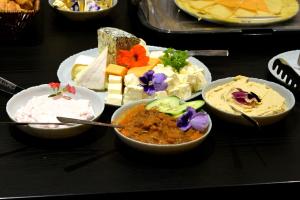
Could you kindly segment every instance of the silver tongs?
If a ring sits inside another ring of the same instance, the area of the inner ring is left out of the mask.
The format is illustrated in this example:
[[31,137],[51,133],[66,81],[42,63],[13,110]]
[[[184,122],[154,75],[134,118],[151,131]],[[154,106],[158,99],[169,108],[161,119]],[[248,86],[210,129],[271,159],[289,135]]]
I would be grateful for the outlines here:
[[229,51],[227,50],[189,50],[188,52],[190,56],[227,56],[229,55]]

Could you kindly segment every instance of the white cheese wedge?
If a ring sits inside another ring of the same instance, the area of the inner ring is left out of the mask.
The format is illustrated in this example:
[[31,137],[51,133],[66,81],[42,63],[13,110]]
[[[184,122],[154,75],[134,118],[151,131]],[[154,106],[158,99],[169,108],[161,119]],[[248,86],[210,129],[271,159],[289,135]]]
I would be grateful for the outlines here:
[[113,83],[122,84],[122,77],[120,76],[113,75],[109,75],[108,82],[110,83],[112,83],[115,84]]
[[75,59],[74,64],[75,65],[88,65],[92,63],[95,59],[95,57],[88,56],[84,55],[80,55]]
[[90,89],[99,90],[104,90],[105,88],[105,72],[107,61],[107,55],[108,51],[107,46],[94,61],[90,64],[89,64],[87,68],[78,73],[78,74],[75,79],[75,83],[80,86],[86,87]]
[[116,105],[122,105],[122,101],[123,97],[122,94],[114,94],[108,93],[106,100],[106,103]]

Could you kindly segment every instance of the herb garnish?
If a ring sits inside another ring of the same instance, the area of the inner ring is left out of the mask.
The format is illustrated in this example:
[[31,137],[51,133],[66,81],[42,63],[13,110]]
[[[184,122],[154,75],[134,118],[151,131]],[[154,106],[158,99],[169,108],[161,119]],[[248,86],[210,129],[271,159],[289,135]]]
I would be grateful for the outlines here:
[[179,72],[181,68],[182,68],[188,64],[187,60],[186,60],[189,56],[188,52],[186,51],[177,50],[170,48],[168,48],[168,49],[164,51],[164,55],[160,57],[160,58],[162,62],[165,66],[170,66],[174,68],[175,70]]

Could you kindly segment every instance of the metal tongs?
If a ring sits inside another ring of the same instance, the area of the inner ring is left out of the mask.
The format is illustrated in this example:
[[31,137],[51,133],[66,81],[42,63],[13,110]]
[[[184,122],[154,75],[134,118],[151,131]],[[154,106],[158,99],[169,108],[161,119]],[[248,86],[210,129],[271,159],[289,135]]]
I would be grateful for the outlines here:
[[16,85],[16,84],[9,81],[2,77],[0,77],[0,91],[2,91],[9,94],[16,94],[16,93],[21,91],[25,89],[24,88],[20,86]]
[[227,56],[229,55],[229,51],[227,50],[189,50],[188,52],[190,56]]

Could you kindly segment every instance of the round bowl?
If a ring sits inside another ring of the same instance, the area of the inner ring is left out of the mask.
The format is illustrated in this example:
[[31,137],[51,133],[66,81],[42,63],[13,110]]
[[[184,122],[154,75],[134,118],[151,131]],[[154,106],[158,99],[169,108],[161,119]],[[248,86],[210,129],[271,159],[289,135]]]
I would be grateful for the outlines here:
[[[72,137],[78,135],[87,130],[92,126],[77,124],[79,125],[74,125],[69,127],[55,128],[46,128],[28,125],[18,125],[17,127],[29,134],[40,138],[49,139],[60,139]],[[7,103],[6,107],[6,111],[8,115],[12,121],[16,121],[15,119],[15,115],[18,109],[23,106],[34,96],[39,96],[47,94],[51,94],[52,90],[48,84],[45,84],[37,86],[31,87],[20,92],[14,95]],[[67,94],[74,99],[87,99],[89,100],[94,111],[95,116],[93,120],[94,121],[99,118],[103,111],[105,106],[104,101],[97,93],[85,88],[76,86],[76,95]]]
[[[118,137],[126,144],[138,150],[143,151],[148,153],[161,154],[170,154],[183,152],[194,148],[200,144],[202,142],[203,142],[210,132],[212,127],[212,123],[211,119],[208,114],[209,120],[209,126],[206,133],[201,137],[195,140],[188,142],[177,144],[154,144],[146,143],[132,139],[123,135],[118,129],[114,129]],[[144,104],[154,100],[147,100],[143,99],[145,100],[141,100],[123,105],[114,112],[111,119],[111,122],[114,122],[122,116],[128,110],[134,106],[140,104]]]
[[[268,116],[253,116],[252,118],[256,120],[261,126],[268,125],[272,124],[281,120],[282,119],[291,111],[295,104],[295,98],[292,92],[289,91],[289,90],[282,86],[273,82],[267,81],[262,79],[254,78],[249,78],[249,80],[255,82],[267,85],[268,86],[277,92],[286,99],[286,104],[287,108],[284,112]],[[214,81],[204,87],[202,92],[202,96],[207,106],[211,112],[220,118],[227,121],[239,124],[246,125],[251,125],[251,123],[238,114],[234,114],[226,112],[215,107],[209,103],[206,98],[206,93],[210,90],[216,87],[227,83],[233,80],[234,77],[227,77],[229,78],[225,78]]]
[[99,19],[104,17],[108,15],[116,6],[118,2],[118,0],[112,0],[112,7],[110,7],[110,8],[97,11],[78,11],[78,12],[63,10],[57,9],[53,4],[55,0],[48,0],[49,5],[57,12],[61,14],[67,18],[71,20],[78,21],[82,21]]

